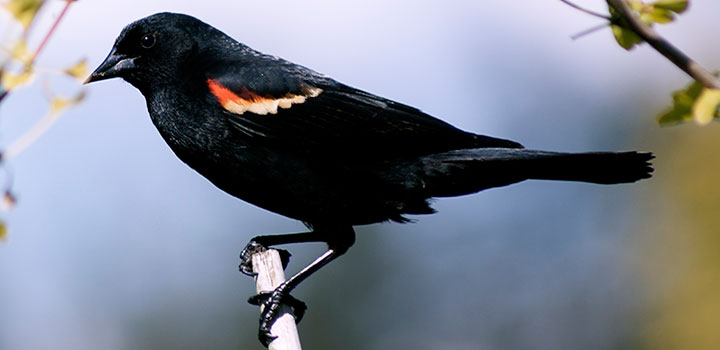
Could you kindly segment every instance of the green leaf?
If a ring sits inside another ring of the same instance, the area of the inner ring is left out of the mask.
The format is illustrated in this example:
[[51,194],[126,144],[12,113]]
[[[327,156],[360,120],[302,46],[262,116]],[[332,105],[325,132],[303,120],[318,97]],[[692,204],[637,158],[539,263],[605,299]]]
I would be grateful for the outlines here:
[[612,32],[616,40],[620,46],[627,50],[631,49],[637,44],[641,43],[643,40],[636,34],[631,30],[622,27],[618,25],[612,24],[611,27]]
[[[614,37],[620,46],[627,50],[631,50],[636,45],[643,42],[643,41],[635,32],[622,26],[624,20],[611,5],[609,7],[610,17],[611,15],[610,23],[611,29]],[[628,5],[635,11],[641,12],[646,5],[639,1],[627,1]]]
[[56,115],[73,106],[83,101],[86,95],[84,91],[82,91],[75,96],[71,98],[59,97],[60,96],[53,97],[50,103],[50,113]]
[[640,1],[627,1],[630,8],[636,11],[640,18],[643,22],[649,25],[656,23],[668,23],[674,20],[675,17],[672,10],[665,8],[661,6],[656,6],[656,3],[644,3]]
[[44,3],[44,1],[40,0],[11,0],[2,6],[11,13],[13,17],[21,23],[23,27],[28,28],[30,24],[33,20],[37,13]]
[[673,105],[667,110],[660,115],[658,121],[660,125],[667,125],[681,123],[692,119],[692,107],[695,101],[701,94],[703,87],[699,82],[693,81],[687,88],[673,92]]
[[88,72],[87,59],[82,59],[77,63],[70,67],[64,70],[64,73],[81,81],[87,78]]
[[[644,23],[650,26],[656,23],[662,24],[672,22],[675,18],[675,13],[680,13],[686,10],[688,6],[689,0],[661,0],[651,3],[647,3],[637,0],[625,0],[627,4],[639,17]],[[610,20],[613,34],[616,40],[621,46],[627,50],[631,49],[637,44],[642,42],[639,36],[629,29],[624,26],[626,20],[611,6],[609,6]]]
[[20,62],[24,65],[30,65],[33,59],[33,54],[29,51],[27,46],[27,42],[23,39],[16,42],[10,51],[10,54],[13,59]]
[[689,0],[659,0],[653,3],[654,7],[668,10],[679,14],[687,10],[689,4]]
[[0,85],[2,88],[2,90],[9,91],[30,83],[34,77],[34,73],[30,70],[26,70],[20,73],[16,73],[5,71],[2,73],[2,77],[0,79]]
[[649,13],[649,18],[652,22],[657,23],[668,23],[674,21],[675,17],[672,11],[655,6]]
[[647,5],[642,2],[643,1],[633,0],[625,0],[629,7],[635,11],[640,12],[642,12]]
[[4,242],[7,238],[7,227],[5,222],[0,220],[0,242]]
[[720,106],[720,90],[704,88],[692,107],[693,119],[698,125],[708,125],[718,114],[718,106]]
[[719,114],[718,109],[720,106],[720,90],[710,89],[706,88],[695,80],[684,89],[673,92],[673,105],[667,110],[660,114],[658,121],[662,126],[681,123],[693,120],[700,125],[707,125],[713,118],[717,118]]

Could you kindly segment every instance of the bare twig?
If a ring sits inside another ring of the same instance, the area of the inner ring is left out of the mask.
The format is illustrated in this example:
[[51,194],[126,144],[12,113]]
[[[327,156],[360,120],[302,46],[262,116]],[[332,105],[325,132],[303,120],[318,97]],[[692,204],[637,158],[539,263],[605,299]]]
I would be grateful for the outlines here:
[[[61,12],[55,20],[51,27],[46,34],[39,45],[34,52],[32,56],[25,69],[28,69],[28,67],[32,66],[39,55],[45,47],[51,37],[56,31],[59,24],[64,17],[72,3],[77,0],[67,0]],[[0,103],[10,94],[10,90],[3,90],[0,94]],[[23,35],[27,35],[28,31],[27,29]]]
[[590,10],[584,8],[567,0],[559,0],[562,2],[578,10],[587,14],[607,20],[608,20],[612,19],[610,17]]
[[53,111],[48,111],[45,116],[19,138],[9,145],[3,153],[3,160],[10,160],[14,158],[32,144],[52,126],[58,118],[60,114]]
[[606,0],[609,5],[621,16],[621,23],[614,23],[632,31],[674,64],[704,86],[708,88],[716,89],[720,89],[720,81],[714,76],[709,71],[693,60],[661,36],[648,25],[642,21],[636,13],[627,4],[624,0]]
[[[286,280],[285,279],[282,262],[278,251],[273,249],[269,249],[264,251],[256,253],[252,255],[253,272],[257,274],[255,278],[256,282],[256,289],[258,293],[272,291]],[[286,305],[282,305],[280,311],[279,315],[271,327],[271,331],[272,335],[277,337],[268,346],[268,350],[301,350],[301,345],[294,317],[290,308]]]
[[29,65],[32,65],[36,59],[45,47],[49,41],[50,37],[54,34],[59,24],[66,14],[68,10],[72,3],[77,0],[66,0],[65,5],[58,16],[55,20],[45,36],[35,51],[30,61]]
[[582,37],[590,34],[602,29],[609,27],[609,23],[603,23],[598,25],[582,31],[578,33],[573,35],[570,37],[572,40],[576,40]]

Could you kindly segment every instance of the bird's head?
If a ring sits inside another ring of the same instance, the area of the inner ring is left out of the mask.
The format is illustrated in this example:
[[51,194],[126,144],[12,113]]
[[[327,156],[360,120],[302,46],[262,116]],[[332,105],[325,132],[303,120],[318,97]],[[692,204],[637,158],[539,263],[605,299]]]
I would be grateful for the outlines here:
[[183,66],[190,64],[206,42],[217,42],[227,36],[201,21],[193,17],[181,14],[169,13],[158,13],[132,23],[125,27],[117,38],[109,55],[88,78],[85,83],[93,82],[118,77],[127,81],[142,91],[156,84],[171,83],[178,81]]

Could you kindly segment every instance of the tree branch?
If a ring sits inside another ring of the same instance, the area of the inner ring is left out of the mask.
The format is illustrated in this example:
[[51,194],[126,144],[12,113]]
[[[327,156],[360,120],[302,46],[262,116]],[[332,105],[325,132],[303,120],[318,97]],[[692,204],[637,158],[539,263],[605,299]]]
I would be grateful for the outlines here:
[[[274,249],[270,249],[253,254],[252,257],[253,272],[257,274],[255,278],[257,292],[271,292],[282,283],[286,280],[285,279],[282,262],[278,251]],[[271,331],[272,335],[277,337],[268,346],[268,350],[301,350],[301,345],[294,317],[290,308],[286,305],[282,305],[278,316],[271,327]]]
[[[72,3],[77,0],[67,0],[61,12],[58,16],[53,23],[51,27],[43,38],[41,42],[34,52],[30,60],[27,64],[27,66],[32,66],[43,49],[44,49],[52,35],[56,32],[58,26],[68,11]],[[10,92],[10,89],[0,91],[0,103],[7,97]],[[27,36],[29,29],[22,35]]]
[[693,78],[705,87],[715,89],[720,89],[720,81],[711,73],[699,64],[693,60],[661,36],[648,25],[642,21],[636,13],[629,6],[624,0],[606,0],[609,5],[622,17],[620,23],[614,23],[632,31],[635,33],[652,47]]
[[569,6],[587,14],[607,20],[610,20],[610,17],[590,10],[584,8],[568,0],[559,0]]
[[65,16],[73,2],[77,0],[67,0],[63,8],[58,16],[53,23],[51,27],[48,31],[35,51],[31,59],[29,64],[32,65],[43,50],[49,41],[52,35],[56,32],[57,28],[62,20]]

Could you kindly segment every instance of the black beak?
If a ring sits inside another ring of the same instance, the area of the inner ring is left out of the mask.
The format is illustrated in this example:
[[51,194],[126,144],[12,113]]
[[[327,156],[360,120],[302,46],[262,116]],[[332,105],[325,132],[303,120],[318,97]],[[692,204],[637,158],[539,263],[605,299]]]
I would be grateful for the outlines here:
[[125,73],[135,68],[135,58],[128,57],[117,53],[114,48],[111,52],[92,74],[88,77],[84,84],[122,76]]

